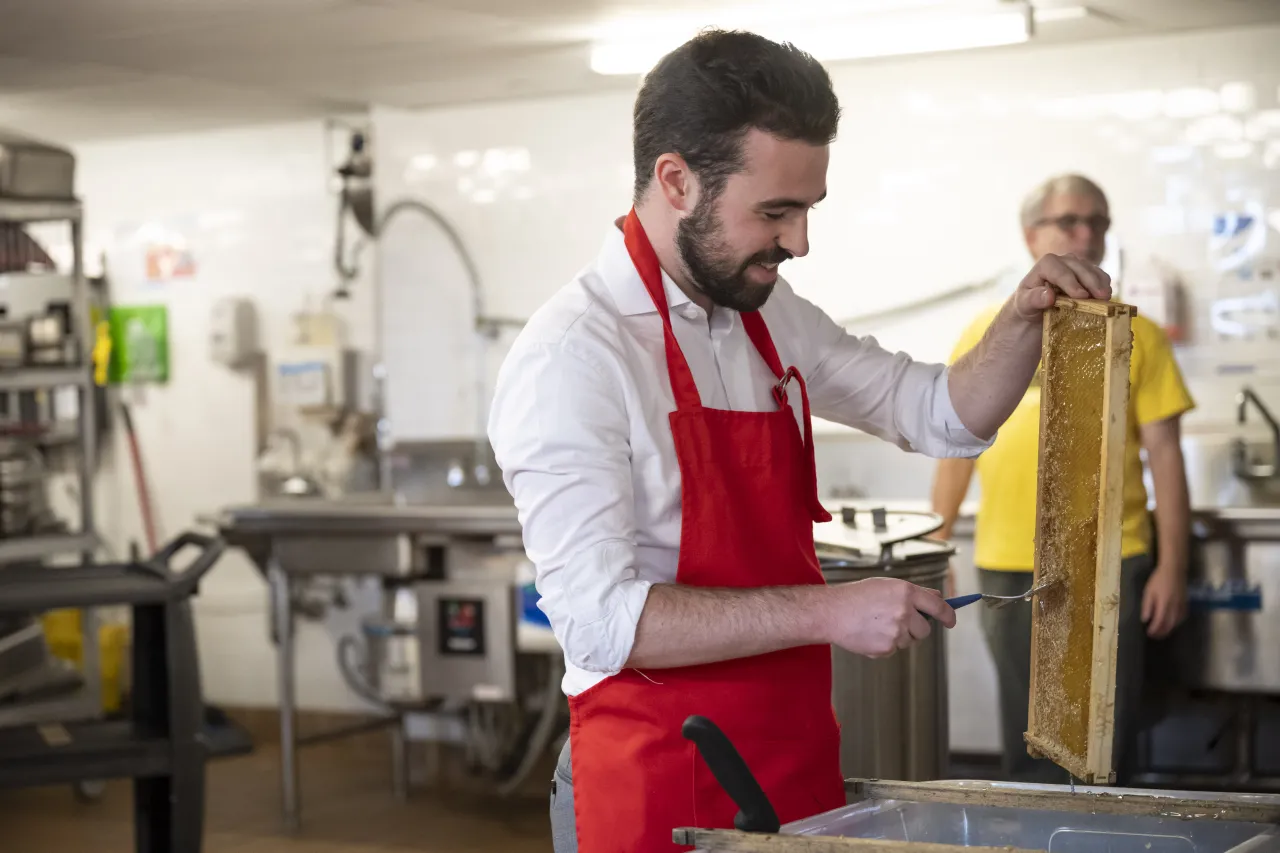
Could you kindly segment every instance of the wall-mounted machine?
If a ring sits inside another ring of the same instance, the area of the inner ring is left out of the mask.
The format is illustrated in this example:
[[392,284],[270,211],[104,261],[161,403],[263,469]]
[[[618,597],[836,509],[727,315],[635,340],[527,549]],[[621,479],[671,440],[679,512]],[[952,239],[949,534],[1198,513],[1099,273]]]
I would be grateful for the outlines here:
[[368,650],[366,670],[356,677],[364,681],[359,692],[376,697],[382,703],[403,708],[437,708],[441,703],[508,702],[516,700],[516,580],[523,555],[519,541],[509,543],[500,538],[487,542],[418,543],[426,548],[430,565],[423,566],[421,578],[386,581],[383,613],[364,619],[361,630]]
[[275,350],[271,353],[273,407],[295,415],[327,417],[355,404],[357,397],[358,352],[336,344],[296,344]]

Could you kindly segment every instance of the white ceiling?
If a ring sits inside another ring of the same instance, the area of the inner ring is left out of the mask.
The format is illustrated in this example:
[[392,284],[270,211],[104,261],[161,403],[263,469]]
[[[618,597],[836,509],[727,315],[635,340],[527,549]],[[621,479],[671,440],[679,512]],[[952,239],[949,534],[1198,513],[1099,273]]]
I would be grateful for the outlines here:
[[[359,110],[371,103],[415,107],[634,86],[633,80],[595,76],[588,68],[588,43],[594,29],[623,15],[730,6],[727,0],[331,0],[0,0],[0,127],[64,142],[322,116]],[[1060,42],[1182,30],[1280,22],[1280,0],[1036,0],[1037,8],[1084,3],[1099,14],[1087,19],[1044,24],[1035,41]],[[811,0],[789,0],[792,7]]]

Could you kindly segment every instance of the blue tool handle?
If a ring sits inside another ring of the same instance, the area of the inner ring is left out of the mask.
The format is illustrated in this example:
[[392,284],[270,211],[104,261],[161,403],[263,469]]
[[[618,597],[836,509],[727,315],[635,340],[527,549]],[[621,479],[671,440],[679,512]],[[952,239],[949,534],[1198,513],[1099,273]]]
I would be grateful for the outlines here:
[[1260,611],[1263,605],[1261,588],[1256,586],[1251,588],[1236,586],[1213,588],[1200,585],[1193,585],[1188,590],[1189,606],[1195,610],[1213,610]]
[[[973,603],[982,599],[982,594],[976,593],[945,599],[946,603],[954,609],[958,609]],[[925,617],[931,622],[937,621],[931,616]]]

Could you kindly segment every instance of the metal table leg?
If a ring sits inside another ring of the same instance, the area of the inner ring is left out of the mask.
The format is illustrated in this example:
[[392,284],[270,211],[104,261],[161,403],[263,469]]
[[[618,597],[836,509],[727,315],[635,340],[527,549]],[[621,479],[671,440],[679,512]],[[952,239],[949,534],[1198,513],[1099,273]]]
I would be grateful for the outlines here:
[[273,634],[277,647],[277,669],[280,730],[282,803],[283,817],[287,830],[296,831],[300,823],[299,782],[297,758],[295,640],[291,587],[288,576],[274,555],[269,559],[268,576],[270,592]]
[[392,773],[393,791],[397,800],[401,802],[407,801],[409,794],[409,767],[408,740],[405,733],[403,718],[393,724],[390,731],[390,742],[392,753]]

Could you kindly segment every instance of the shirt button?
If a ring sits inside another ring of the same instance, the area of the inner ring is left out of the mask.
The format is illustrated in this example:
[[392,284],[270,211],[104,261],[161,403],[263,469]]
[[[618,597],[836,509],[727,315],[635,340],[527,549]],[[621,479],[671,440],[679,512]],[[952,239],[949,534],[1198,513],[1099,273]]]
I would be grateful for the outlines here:
[[689,304],[685,307],[682,313],[685,319],[692,321],[698,319],[700,312],[696,305]]

